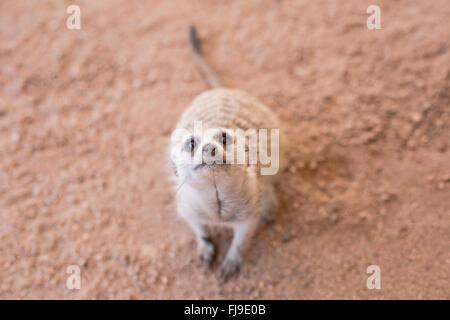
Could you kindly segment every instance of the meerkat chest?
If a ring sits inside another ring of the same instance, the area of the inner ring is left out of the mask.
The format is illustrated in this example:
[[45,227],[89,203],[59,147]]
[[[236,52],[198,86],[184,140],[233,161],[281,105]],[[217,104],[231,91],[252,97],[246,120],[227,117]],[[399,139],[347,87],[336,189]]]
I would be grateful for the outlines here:
[[204,188],[198,189],[194,187],[187,187],[180,192],[177,198],[178,207],[181,207],[179,211],[187,218],[195,219],[210,224],[220,224],[244,220],[251,210],[250,207],[254,204],[254,200],[250,193],[240,190],[230,190],[226,188]]

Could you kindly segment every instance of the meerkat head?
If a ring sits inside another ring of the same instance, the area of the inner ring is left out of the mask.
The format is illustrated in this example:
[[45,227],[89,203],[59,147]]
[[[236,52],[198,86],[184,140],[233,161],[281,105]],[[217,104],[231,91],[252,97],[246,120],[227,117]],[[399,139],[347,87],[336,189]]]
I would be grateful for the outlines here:
[[171,148],[171,157],[173,169],[176,176],[183,180],[210,180],[214,171],[215,176],[223,176],[231,178],[237,173],[247,167],[246,154],[248,148],[238,133],[233,130],[222,128],[209,128],[200,134],[196,134],[188,130],[182,129],[175,130],[172,135]]

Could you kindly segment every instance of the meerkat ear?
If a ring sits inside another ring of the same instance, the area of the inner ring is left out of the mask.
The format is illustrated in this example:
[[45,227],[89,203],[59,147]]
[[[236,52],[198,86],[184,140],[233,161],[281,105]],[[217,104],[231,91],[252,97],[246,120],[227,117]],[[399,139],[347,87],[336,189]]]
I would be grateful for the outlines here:
[[178,177],[178,174],[176,166],[174,162],[172,160],[171,162],[172,168],[175,176]]

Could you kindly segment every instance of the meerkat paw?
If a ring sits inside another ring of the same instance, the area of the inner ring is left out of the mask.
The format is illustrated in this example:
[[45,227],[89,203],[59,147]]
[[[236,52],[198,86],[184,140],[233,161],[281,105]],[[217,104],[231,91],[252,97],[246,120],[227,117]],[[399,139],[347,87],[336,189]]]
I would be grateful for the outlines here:
[[239,272],[240,268],[242,264],[242,259],[239,257],[226,257],[221,266],[220,273],[220,277],[224,280],[225,280],[232,275]]
[[214,245],[210,237],[204,237],[200,243],[199,248],[199,256],[200,260],[204,261],[209,264],[213,264],[215,257],[215,250]]

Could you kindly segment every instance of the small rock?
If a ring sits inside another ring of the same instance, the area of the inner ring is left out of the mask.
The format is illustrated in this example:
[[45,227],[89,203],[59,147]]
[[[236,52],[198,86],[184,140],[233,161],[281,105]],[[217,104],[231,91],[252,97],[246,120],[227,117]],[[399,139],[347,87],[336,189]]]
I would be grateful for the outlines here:
[[339,220],[339,216],[336,214],[332,214],[329,218],[329,222],[332,224],[336,224]]
[[92,228],[92,225],[91,227],[90,222],[89,224],[88,222],[84,224],[83,228],[85,232],[91,232]]
[[33,186],[32,190],[32,194],[35,198],[36,197],[40,194],[40,188],[37,186]]
[[370,213],[366,211],[363,211],[359,213],[359,217],[362,219],[368,219],[370,217]]
[[128,266],[130,262],[130,258],[128,254],[125,254],[125,255],[121,257],[120,262],[122,266]]
[[381,196],[381,200],[384,202],[386,202],[392,199],[394,195],[390,193],[384,192]]
[[415,123],[419,123],[422,119],[423,117],[421,113],[416,112],[411,115],[411,120]]
[[20,139],[20,134],[16,132],[13,132],[10,137],[11,137],[11,141],[14,143],[18,142]]
[[388,110],[387,108],[387,112],[389,115],[393,115],[397,114],[397,110],[393,108],[389,108]]
[[260,292],[261,291],[257,290],[253,292],[250,297],[253,299],[258,299],[260,296]]
[[77,261],[77,265],[80,267],[85,267],[87,264],[87,259],[83,258],[81,258]]
[[414,140],[410,140],[407,142],[407,146],[410,148],[414,148],[416,146],[416,142]]

